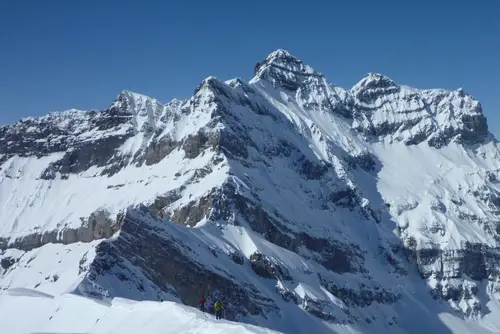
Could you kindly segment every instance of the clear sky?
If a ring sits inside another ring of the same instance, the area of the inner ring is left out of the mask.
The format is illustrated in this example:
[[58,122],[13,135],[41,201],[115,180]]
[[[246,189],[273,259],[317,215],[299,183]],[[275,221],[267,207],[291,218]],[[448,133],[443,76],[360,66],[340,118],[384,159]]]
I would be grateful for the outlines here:
[[107,107],[123,88],[145,94],[166,102],[175,97],[188,98],[202,79],[212,74],[222,80],[238,77],[248,80],[252,77],[254,64],[276,49],[284,48],[327,76],[329,82],[349,89],[368,72],[381,72],[399,83],[420,88],[440,88],[455,89],[460,87],[480,100],[492,131],[500,138],[500,1],[482,0],[465,2],[440,0],[426,1],[280,1],[276,0],[232,1],[193,1],[189,0],[141,1],[77,1],[33,0],[29,1],[1,1],[0,9],[0,124],[11,123],[22,117],[42,115],[50,111],[71,109],[101,109]]

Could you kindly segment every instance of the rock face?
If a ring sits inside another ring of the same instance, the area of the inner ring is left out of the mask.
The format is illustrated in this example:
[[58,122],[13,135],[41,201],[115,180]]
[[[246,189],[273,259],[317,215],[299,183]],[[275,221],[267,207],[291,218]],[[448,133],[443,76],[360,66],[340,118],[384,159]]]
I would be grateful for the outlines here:
[[465,95],[461,90],[452,92],[443,90],[429,90],[421,91],[399,86],[390,79],[382,75],[370,73],[352,88],[352,92],[355,99],[353,128],[367,136],[378,138],[388,136],[392,139],[402,141],[409,145],[415,145],[427,140],[430,146],[438,148],[452,141],[468,144],[483,143],[489,135],[486,120],[482,112],[481,105],[469,95]]
[[[104,111],[67,111],[0,127],[0,197],[3,206],[0,215],[0,262],[5,278],[21,268],[20,259],[51,244],[96,243],[95,251],[85,253],[80,262],[75,292],[99,298],[172,299],[195,307],[201,295],[224,299],[228,319],[250,322],[289,332],[287,313],[307,311],[308,316],[330,323],[368,326],[399,326],[400,310],[420,288],[411,284],[418,272],[430,303],[443,298],[460,317],[483,316],[485,301],[479,296],[498,294],[500,188],[497,181],[500,169],[500,149],[487,127],[479,102],[462,91],[418,90],[399,85],[383,75],[370,73],[349,91],[332,85],[320,73],[286,51],[278,49],[254,67],[255,78],[247,83],[237,78],[223,83],[212,76],[202,81],[190,99],[163,104],[140,94],[124,91]],[[11,281],[4,280],[0,287],[7,288]]]
[[75,228],[65,228],[59,231],[55,230],[43,232],[36,232],[15,238],[10,238],[4,237],[0,238],[0,250],[11,248],[19,249],[25,251],[29,251],[49,243],[70,244],[80,242],[89,242],[100,239],[109,238],[120,229],[120,222],[111,217],[107,211],[97,211],[90,214],[88,218],[81,218],[81,225]]

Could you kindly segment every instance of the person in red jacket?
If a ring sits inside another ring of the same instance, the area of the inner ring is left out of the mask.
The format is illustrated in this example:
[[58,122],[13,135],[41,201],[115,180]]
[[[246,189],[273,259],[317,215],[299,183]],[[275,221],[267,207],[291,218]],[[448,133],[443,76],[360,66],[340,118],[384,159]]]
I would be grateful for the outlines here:
[[202,296],[199,302],[199,308],[203,313],[205,310],[205,303],[206,301],[204,297]]

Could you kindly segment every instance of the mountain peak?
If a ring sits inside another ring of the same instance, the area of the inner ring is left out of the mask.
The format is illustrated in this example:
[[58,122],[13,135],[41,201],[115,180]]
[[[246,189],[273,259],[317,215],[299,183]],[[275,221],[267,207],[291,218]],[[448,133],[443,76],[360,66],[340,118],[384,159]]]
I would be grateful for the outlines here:
[[386,76],[379,73],[370,72],[361,79],[357,84],[353,86],[352,91],[357,91],[363,89],[391,88],[397,88],[399,87],[393,80]]
[[269,54],[266,58],[266,60],[277,59],[288,59],[292,58],[300,62],[302,61],[296,57],[294,57],[291,53],[284,49],[277,49]]
[[321,73],[317,71],[310,66],[303,63],[303,61],[296,57],[286,50],[282,49],[278,49],[270,53],[263,61],[256,63],[254,70],[254,77],[250,82],[255,82],[261,79],[270,82],[273,86],[278,87],[278,86],[288,90],[296,90],[307,77],[322,77]]
[[203,88],[208,89],[212,91],[217,92],[223,95],[226,95],[224,86],[225,84],[218,80],[217,77],[213,76],[209,76],[201,81],[199,85],[195,88],[194,92],[193,97],[197,95]]
[[121,100],[125,99],[134,101],[143,100],[154,100],[154,99],[150,97],[143,94],[138,93],[128,90],[122,90],[119,95],[118,94],[117,100]]
[[137,113],[142,110],[145,105],[159,105],[160,103],[155,99],[151,97],[138,93],[133,92],[129,90],[122,90],[119,94],[115,99],[113,103],[110,107],[111,110],[115,107],[123,111],[135,113]]

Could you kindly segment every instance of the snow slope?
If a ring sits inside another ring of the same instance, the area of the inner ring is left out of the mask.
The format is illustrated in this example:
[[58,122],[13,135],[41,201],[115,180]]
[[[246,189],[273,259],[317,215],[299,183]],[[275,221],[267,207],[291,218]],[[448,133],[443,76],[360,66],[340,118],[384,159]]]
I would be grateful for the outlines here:
[[118,298],[108,304],[82,297],[69,294],[57,295],[42,294],[31,289],[12,289],[0,297],[0,312],[2,316],[2,329],[11,334],[42,333],[104,333],[108,334],[117,333],[124,334],[149,333],[153,334],[158,333],[184,333],[188,334],[203,333],[211,334],[222,333],[279,333],[267,329],[221,320],[217,320],[211,315],[204,314],[197,310],[171,302],[140,302]]
[[[276,50],[256,66],[255,75],[248,83],[238,79],[222,82],[211,76],[201,82],[190,99],[163,104],[146,96],[124,90],[107,109],[100,111],[70,111],[26,120],[0,128],[0,299],[11,288],[26,288],[57,296],[68,293],[112,303],[113,298],[158,301],[162,299],[195,306],[201,294],[225,299],[227,318],[291,333],[367,332],[463,332],[467,329],[494,333],[500,286],[498,241],[500,232],[499,145],[489,132],[479,102],[462,91],[420,90],[398,85],[383,75],[370,73],[349,91],[330,84],[322,74],[284,50]],[[414,317],[426,318],[426,325],[416,323]]]

